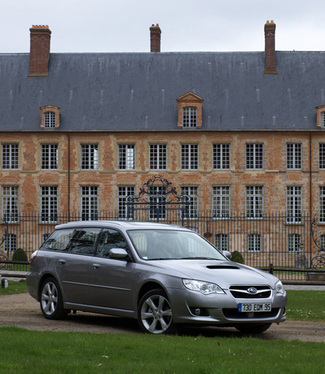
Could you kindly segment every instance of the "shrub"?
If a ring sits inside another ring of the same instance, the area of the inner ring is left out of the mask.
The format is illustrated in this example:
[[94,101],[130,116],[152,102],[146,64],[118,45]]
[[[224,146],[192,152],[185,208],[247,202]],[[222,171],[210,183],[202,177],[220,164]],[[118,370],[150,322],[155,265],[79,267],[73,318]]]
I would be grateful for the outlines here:
[[231,258],[230,256],[231,261],[234,261],[235,262],[244,264],[244,259],[241,253],[237,251],[235,251],[231,253]]
[[12,261],[23,261],[27,262],[28,260],[26,252],[21,248],[19,248],[15,250],[13,254]]

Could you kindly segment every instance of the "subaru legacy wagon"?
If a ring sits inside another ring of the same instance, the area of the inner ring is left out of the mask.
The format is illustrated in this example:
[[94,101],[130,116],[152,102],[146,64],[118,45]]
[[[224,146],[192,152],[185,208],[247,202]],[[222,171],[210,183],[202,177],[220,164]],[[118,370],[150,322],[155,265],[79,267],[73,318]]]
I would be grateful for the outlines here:
[[164,224],[139,222],[109,221],[90,221],[86,222],[73,222],[56,226],[54,231],[38,250],[33,253],[27,278],[27,284],[30,295],[40,302],[40,307],[45,319],[62,319],[71,311],[93,312],[137,319],[142,331],[157,334],[171,332],[178,324],[232,326],[243,332],[258,333],[267,330],[272,324],[285,321],[286,293],[280,280],[272,275],[254,268],[230,261],[223,253],[198,234],[186,228]]

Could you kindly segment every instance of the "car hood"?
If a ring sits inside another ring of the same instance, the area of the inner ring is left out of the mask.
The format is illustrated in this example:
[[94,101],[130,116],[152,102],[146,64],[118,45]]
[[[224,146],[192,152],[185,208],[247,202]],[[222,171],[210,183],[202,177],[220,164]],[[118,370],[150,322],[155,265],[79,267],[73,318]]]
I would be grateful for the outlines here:
[[202,260],[190,259],[192,260],[159,260],[154,262],[157,267],[167,269],[176,276],[216,283],[224,289],[228,289],[232,285],[267,285],[274,286],[278,279],[270,274],[251,267],[230,261]]

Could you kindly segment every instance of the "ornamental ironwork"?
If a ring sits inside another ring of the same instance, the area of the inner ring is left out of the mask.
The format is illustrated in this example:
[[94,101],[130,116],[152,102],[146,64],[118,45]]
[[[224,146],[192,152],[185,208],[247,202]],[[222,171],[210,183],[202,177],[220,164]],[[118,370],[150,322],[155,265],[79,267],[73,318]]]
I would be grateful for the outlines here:
[[143,185],[140,189],[139,195],[130,195],[126,197],[127,217],[129,219],[135,219],[136,211],[144,209],[148,211],[148,218],[151,220],[155,220],[158,222],[162,220],[167,220],[168,215],[168,211],[180,211],[181,217],[183,219],[188,216],[190,201],[190,197],[187,195],[177,193],[176,189],[170,181],[160,175],[155,175],[146,182]]

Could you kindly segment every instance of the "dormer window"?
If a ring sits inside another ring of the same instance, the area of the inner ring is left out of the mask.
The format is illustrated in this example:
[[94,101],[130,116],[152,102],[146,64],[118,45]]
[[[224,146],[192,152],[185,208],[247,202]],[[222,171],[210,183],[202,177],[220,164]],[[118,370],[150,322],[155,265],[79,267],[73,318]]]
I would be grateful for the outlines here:
[[56,128],[60,126],[60,108],[56,106],[48,105],[40,108],[40,114],[41,122],[40,126],[44,128]]
[[192,92],[187,92],[187,93],[177,98],[178,106],[178,126],[185,128],[196,128],[202,126],[202,106],[204,99]]
[[325,128],[325,105],[321,105],[316,107],[316,125],[319,127]]
[[183,107],[183,127],[197,127],[197,107],[190,106],[188,107]]
[[55,113],[53,112],[45,112],[44,115],[44,127],[47,128],[54,128],[55,126]]

